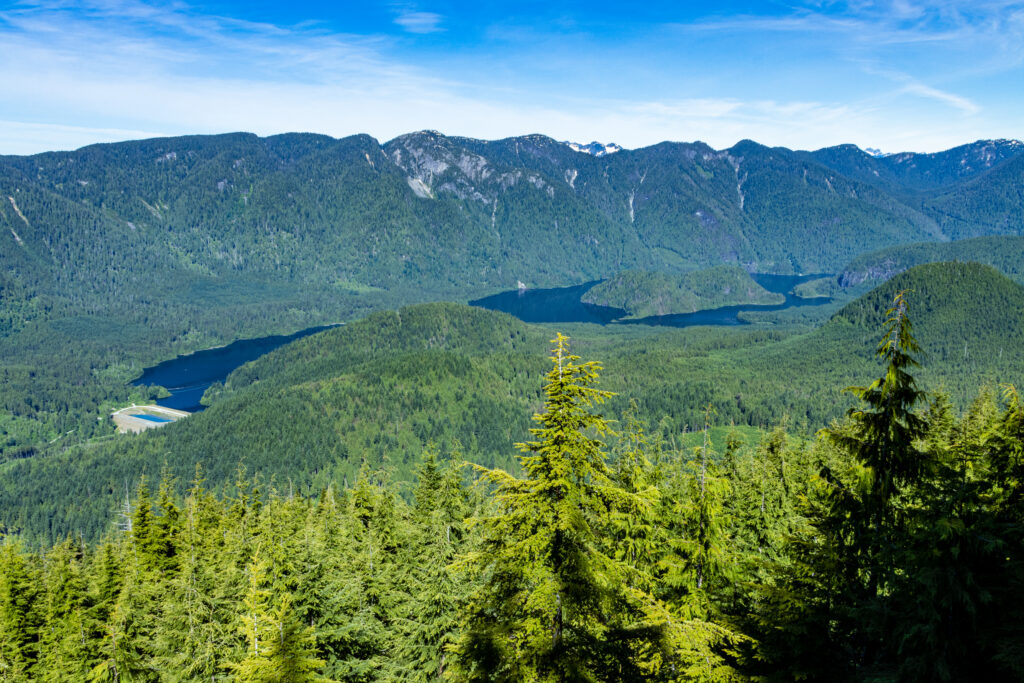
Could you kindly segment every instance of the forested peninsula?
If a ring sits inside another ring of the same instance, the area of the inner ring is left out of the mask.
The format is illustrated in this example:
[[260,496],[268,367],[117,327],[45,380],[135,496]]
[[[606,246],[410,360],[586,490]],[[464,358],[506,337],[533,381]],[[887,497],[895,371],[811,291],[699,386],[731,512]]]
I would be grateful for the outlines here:
[[620,273],[588,290],[581,299],[587,303],[624,309],[633,318],[670,315],[743,304],[768,305],[782,303],[786,297],[766,290],[751,278],[749,272],[738,266],[718,266],[708,269],[679,275],[634,271]]

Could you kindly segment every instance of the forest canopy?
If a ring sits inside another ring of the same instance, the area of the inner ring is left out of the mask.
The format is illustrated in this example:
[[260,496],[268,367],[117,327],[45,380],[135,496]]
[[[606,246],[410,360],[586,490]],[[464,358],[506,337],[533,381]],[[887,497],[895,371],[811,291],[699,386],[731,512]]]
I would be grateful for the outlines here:
[[942,392],[924,393],[915,378],[921,347],[913,331],[914,297],[901,291],[888,302],[874,372],[851,390],[854,404],[847,416],[808,440],[778,425],[750,446],[732,436],[719,448],[710,437],[716,406],[706,404],[696,445],[665,437],[630,405],[616,422],[598,411],[613,397],[600,385],[602,366],[575,356],[566,337],[556,336],[540,408],[520,448],[518,471],[467,465],[461,447],[422,446],[412,495],[404,498],[385,467],[364,465],[349,486],[302,495],[284,480],[269,482],[239,469],[229,494],[214,496],[200,467],[185,486],[167,471],[158,481],[141,480],[123,504],[117,524],[95,543],[72,537],[36,551],[9,535],[0,547],[0,673],[6,680],[497,681],[866,680],[1019,680],[1024,673],[1024,574],[1023,405],[1015,387],[981,392],[961,415]]

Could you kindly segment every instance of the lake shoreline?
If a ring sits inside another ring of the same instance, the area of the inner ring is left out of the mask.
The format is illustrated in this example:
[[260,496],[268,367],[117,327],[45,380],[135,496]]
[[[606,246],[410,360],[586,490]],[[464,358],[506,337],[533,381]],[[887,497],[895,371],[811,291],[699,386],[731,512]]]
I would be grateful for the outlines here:
[[784,295],[784,301],[779,304],[744,304],[707,309],[692,312],[633,318],[623,309],[586,303],[580,299],[590,289],[604,280],[598,280],[561,288],[523,289],[509,290],[498,294],[469,301],[469,305],[507,313],[527,323],[590,323],[602,325],[643,325],[655,327],[688,327],[701,325],[724,326],[748,325],[752,323],[739,317],[741,313],[779,311],[798,307],[827,305],[833,301],[830,297],[801,298],[795,295],[792,290],[803,282],[832,276],[828,274],[785,275],[752,273],[750,277],[769,292]]
[[162,386],[170,392],[170,396],[157,399],[156,404],[162,407],[193,413],[202,411],[207,407],[200,403],[203,394],[212,384],[223,381],[234,369],[292,341],[346,324],[340,322],[303,329],[290,334],[241,339],[225,344],[180,355],[144,369],[140,376],[129,383],[134,386]]

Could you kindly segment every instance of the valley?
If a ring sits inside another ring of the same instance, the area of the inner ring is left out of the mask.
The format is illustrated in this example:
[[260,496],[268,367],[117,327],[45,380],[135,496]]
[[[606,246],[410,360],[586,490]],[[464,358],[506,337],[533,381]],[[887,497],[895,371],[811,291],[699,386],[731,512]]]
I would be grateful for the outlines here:
[[[486,142],[423,131],[381,143],[365,135],[342,138],[297,134],[261,138],[245,134],[168,138],[94,146],[71,152],[0,158],[0,195],[14,199],[0,206],[0,221],[18,234],[0,242],[0,356],[0,461],[41,454],[53,438],[72,432],[60,445],[110,433],[111,426],[99,419],[118,407],[152,397],[128,382],[158,361],[246,338],[279,335],[416,302],[473,299],[494,295],[522,281],[534,292],[641,270],[677,278],[726,263],[761,273],[837,272],[837,283],[818,288],[837,305],[741,314],[732,320],[787,326],[819,325],[837,306],[882,281],[851,274],[871,271],[889,277],[900,268],[856,265],[867,252],[928,240],[902,266],[957,257],[962,243],[967,259],[992,262],[1014,277],[1013,241],[1022,229],[1019,205],[1003,190],[1018,171],[1020,144],[1005,140],[981,141],[937,154],[874,158],[849,145],[807,153],[743,142],[723,151],[697,143],[668,143],[595,157],[539,135]],[[962,220],[946,231],[958,201],[975,202],[991,187],[991,201],[968,228]],[[412,179],[430,191],[414,193]],[[188,401],[194,409],[203,388]]]
[[[439,630],[423,656],[473,660],[455,635],[475,632],[456,619],[498,594],[483,574],[459,574],[451,566],[499,547],[548,513],[530,511],[510,528],[511,503],[545,462],[543,439],[569,439],[594,468],[581,493],[604,565],[644,583],[611,610],[632,635],[639,599],[671,640],[656,646],[700,680],[707,662],[731,677],[818,677],[838,665],[856,681],[870,665],[895,676],[903,652],[933,652],[908,637],[867,664],[848,644],[883,627],[861,618],[865,609],[901,604],[901,629],[932,628],[907,607],[933,576],[919,565],[996,567],[983,581],[1006,602],[1016,597],[1013,557],[975,548],[934,559],[947,513],[956,529],[982,529],[1012,546],[1013,464],[1021,412],[1014,388],[1024,374],[1024,223],[1012,191],[1022,149],[1009,141],[983,141],[938,154],[877,158],[848,147],[802,152],[744,142],[720,151],[699,143],[671,143],[593,156],[539,135],[484,142],[426,131],[393,139],[237,135],[157,139],[27,157],[0,157],[0,192],[14,199],[0,214],[13,235],[0,246],[0,529],[0,575],[64,586],[54,571],[90,576],[74,610],[45,617],[66,644],[24,645],[24,652],[85,648],[81,659],[25,665],[56,670],[180,666],[183,651],[205,679],[246,659],[238,636],[191,645],[182,610],[206,600],[200,628],[229,634],[263,590],[298,601],[302,622],[281,611],[265,617],[281,634],[301,623],[324,669],[340,680],[393,680],[409,667],[425,627]],[[877,437],[868,421],[880,414],[910,435],[884,447],[928,465],[871,481],[860,444]],[[978,597],[976,647],[1006,651],[1003,616]],[[836,569],[855,561],[865,577],[889,546],[906,549],[885,558],[891,588],[871,593]],[[885,529],[898,543],[856,545],[896,507],[911,521]],[[845,596],[840,617],[819,606],[818,594]],[[114,632],[140,655],[104,654]],[[648,663],[647,644],[608,660]],[[122,613],[155,625],[124,634]],[[261,589],[264,570],[295,587]],[[485,619],[515,603],[501,600],[473,617]],[[1009,667],[993,654],[988,669],[996,680]],[[810,646],[802,629],[828,617]],[[568,362],[578,387],[552,371]],[[535,431],[563,414],[579,421]]]
[[0,683],[1010,683],[1024,680],[1024,88],[1024,0],[913,2],[395,2],[26,1],[0,8]]

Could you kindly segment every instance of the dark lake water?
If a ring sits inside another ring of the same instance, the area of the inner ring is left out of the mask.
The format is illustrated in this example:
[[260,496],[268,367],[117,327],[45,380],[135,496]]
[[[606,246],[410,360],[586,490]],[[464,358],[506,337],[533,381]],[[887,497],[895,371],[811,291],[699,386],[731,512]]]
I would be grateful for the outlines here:
[[204,410],[200,400],[207,389],[215,382],[222,381],[236,368],[292,341],[334,327],[329,325],[308,328],[289,335],[278,335],[252,339],[239,340],[225,346],[199,351],[171,359],[144,370],[143,374],[131,384],[136,385],[159,385],[168,389],[172,396],[157,400],[157,404],[166,407],[191,412]]
[[470,305],[508,313],[525,322],[536,323],[567,322],[581,322],[601,324],[608,324],[626,315],[627,311],[617,308],[587,304],[579,301],[583,294],[601,281],[596,280],[584,284],[561,288],[513,290],[471,301]]
[[699,325],[741,325],[747,323],[739,318],[740,313],[750,311],[775,311],[802,306],[815,306],[829,303],[832,299],[825,298],[803,299],[790,293],[797,284],[829,275],[824,274],[796,275],[752,274],[752,278],[768,291],[784,294],[785,302],[775,305],[747,305],[723,307],[690,313],[648,317],[630,320],[620,320],[628,313],[621,309],[581,303],[580,297],[600,280],[563,288],[514,290],[471,301],[470,305],[508,313],[526,322],[542,323],[563,322],[579,322],[602,324],[635,324],[659,326],[685,327]]
[[[736,325],[745,324],[737,315],[745,311],[770,311],[829,303],[829,298],[802,299],[789,293],[797,284],[826,275],[790,276],[753,273],[752,278],[769,291],[785,294],[786,300],[783,304],[767,306],[734,306],[678,315],[656,316],[634,320],[621,320],[626,314],[625,310],[582,303],[580,297],[600,280],[563,288],[513,290],[468,302],[475,306],[509,313],[523,321],[535,323],[578,322],[601,324],[633,324],[682,327],[697,325]],[[159,385],[168,389],[172,396],[156,401],[161,406],[191,412],[203,411],[200,399],[213,382],[222,381],[236,368],[294,340],[328,329],[333,326],[319,326],[302,330],[290,335],[280,335],[236,341],[228,345],[177,357],[146,369],[133,385]]]

